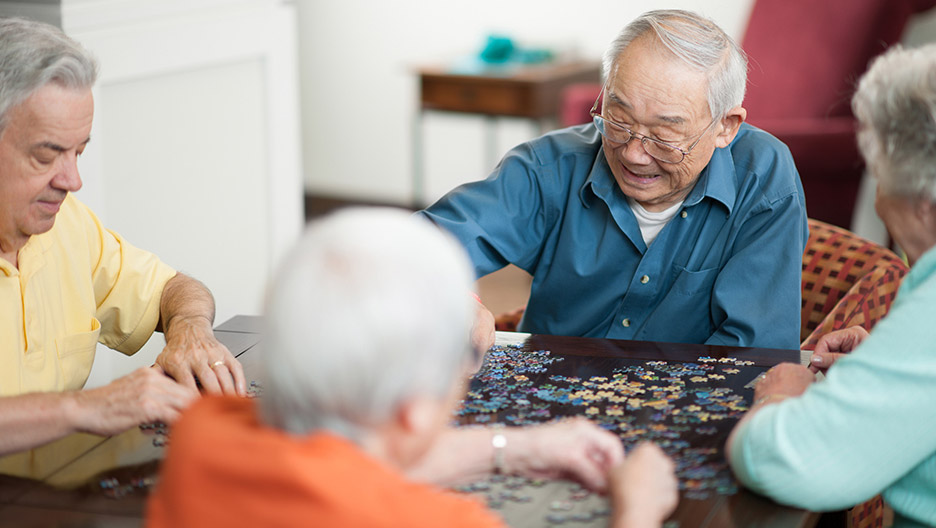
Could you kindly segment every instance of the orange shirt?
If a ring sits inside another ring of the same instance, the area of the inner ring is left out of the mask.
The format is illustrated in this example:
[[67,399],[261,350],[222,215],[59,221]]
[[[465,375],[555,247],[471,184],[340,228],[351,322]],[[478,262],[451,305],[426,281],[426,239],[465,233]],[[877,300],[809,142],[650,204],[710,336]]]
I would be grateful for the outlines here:
[[255,401],[230,397],[205,397],[192,405],[172,428],[167,457],[162,466],[160,481],[148,504],[147,525],[153,528],[173,528],[215,526],[293,526],[361,528],[398,527],[502,527],[501,521],[477,501],[426,485],[412,482],[341,437],[326,433],[297,438],[259,422]]

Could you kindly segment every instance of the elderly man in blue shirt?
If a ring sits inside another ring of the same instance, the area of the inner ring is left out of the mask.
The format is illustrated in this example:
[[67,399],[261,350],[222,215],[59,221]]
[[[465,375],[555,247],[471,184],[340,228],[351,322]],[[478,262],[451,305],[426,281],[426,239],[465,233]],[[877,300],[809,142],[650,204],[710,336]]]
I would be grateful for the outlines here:
[[467,249],[479,277],[512,263],[533,275],[531,294],[518,330],[544,334],[796,349],[799,341],[801,259],[808,233],[802,185],[788,149],[778,139],[745,123],[746,111],[742,106],[748,65],[742,49],[713,22],[691,12],[667,10],[647,12],[625,27],[606,52],[604,62],[605,84],[592,108],[593,123],[555,131],[512,149],[487,179],[458,187],[420,214],[453,233]]

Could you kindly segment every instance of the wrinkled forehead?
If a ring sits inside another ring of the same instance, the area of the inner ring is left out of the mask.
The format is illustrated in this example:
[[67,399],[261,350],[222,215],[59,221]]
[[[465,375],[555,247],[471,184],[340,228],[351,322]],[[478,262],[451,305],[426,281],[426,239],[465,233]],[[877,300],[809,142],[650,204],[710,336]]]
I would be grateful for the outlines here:
[[610,69],[605,85],[605,104],[641,114],[643,118],[666,124],[677,125],[691,124],[710,121],[708,94],[708,79],[705,73],[690,65],[675,55],[653,37],[642,37],[633,42],[620,53]]

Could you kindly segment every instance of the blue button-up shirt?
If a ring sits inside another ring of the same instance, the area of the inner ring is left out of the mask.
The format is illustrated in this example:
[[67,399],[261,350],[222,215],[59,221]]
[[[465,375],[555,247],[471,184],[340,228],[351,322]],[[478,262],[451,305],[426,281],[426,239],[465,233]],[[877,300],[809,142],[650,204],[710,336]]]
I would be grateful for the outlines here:
[[675,217],[662,230],[649,248],[644,242],[636,218],[615,181],[601,148],[601,137],[591,123],[553,132],[512,149],[487,179],[459,186],[420,214],[453,233],[467,249],[479,277],[512,263],[533,275],[530,298],[518,330],[532,333],[660,341],[797,349],[799,343],[801,261],[808,233],[803,189],[788,148],[771,135],[744,123],[731,145],[717,149]]

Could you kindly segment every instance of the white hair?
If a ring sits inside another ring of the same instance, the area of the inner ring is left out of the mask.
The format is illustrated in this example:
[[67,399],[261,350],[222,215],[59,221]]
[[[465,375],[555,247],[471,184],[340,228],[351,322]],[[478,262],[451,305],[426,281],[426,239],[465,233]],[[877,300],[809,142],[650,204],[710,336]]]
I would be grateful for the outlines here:
[[18,18],[0,18],[0,135],[6,126],[9,111],[27,99],[39,89],[52,82],[69,89],[90,89],[96,80],[98,67],[95,58],[77,42],[67,36],[58,28],[44,23]]
[[643,14],[624,27],[605,52],[603,63],[603,75],[607,79],[618,58],[628,45],[651,30],[668,50],[692,68],[705,74],[708,81],[708,105],[713,120],[722,117],[730,110],[741,105],[745,94],[747,79],[747,58],[740,46],[717,25],[709,19],[692,12],[680,10],[654,10]]
[[427,221],[398,210],[386,208],[350,208],[312,223],[275,277],[267,298],[263,388],[260,404],[262,418],[270,425],[295,434],[306,434],[316,430],[328,430],[355,441],[374,426],[385,423],[406,399],[419,395],[441,398],[449,394],[470,357],[469,333],[474,319],[473,274],[466,254],[456,240]]
[[852,108],[859,122],[858,143],[869,169],[875,175],[886,194],[923,198],[936,203],[936,44],[929,44],[919,48],[907,49],[897,45],[873,60],[869,69],[860,80],[852,102]]

